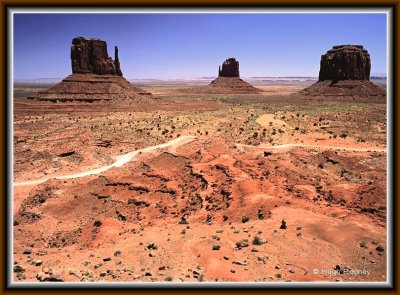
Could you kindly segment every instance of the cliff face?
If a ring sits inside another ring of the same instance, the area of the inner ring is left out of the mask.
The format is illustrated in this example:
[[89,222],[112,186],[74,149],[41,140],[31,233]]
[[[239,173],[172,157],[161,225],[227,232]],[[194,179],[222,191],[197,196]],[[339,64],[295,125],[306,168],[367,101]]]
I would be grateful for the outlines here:
[[340,46],[335,46],[325,54],[321,56],[319,77],[319,81],[330,80],[334,81],[353,80],[369,80],[370,75],[371,63],[370,56],[367,50],[366,50],[360,45],[338,45]]
[[348,99],[376,99],[381,100],[386,99],[386,94],[385,90],[369,81],[371,65],[371,59],[367,50],[360,45],[340,45],[334,47],[325,54],[321,56],[319,78],[318,82],[300,91],[301,95],[341,98]]
[[220,66],[219,68],[219,77],[239,77],[239,62],[234,58],[227,58],[222,65],[222,70]]
[[72,72],[82,74],[86,73],[90,73],[102,75],[108,74],[113,75],[117,75],[122,76],[118,55],[118,49],[119,48],[115,47],[115,60],[108,56],[107,47],[107,43],[99,39],[88,39],[81,37],[77,37],[72,40],[71,51],[71,58]]

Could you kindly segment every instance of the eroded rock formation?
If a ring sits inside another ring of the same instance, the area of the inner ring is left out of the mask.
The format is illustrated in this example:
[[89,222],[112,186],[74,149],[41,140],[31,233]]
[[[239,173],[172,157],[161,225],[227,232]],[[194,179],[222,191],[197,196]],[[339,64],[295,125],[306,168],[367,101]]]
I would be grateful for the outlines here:
[[335,46],[325,54],[321,56],[319,77],[319,81],[330,80],[334,81],[347,80],[369,80],[371,65],[370,56],[367,50],[366,50],[360,45],[341,45],[339,46]]
[[72,74],[62,80],[62,82],[34,96],[27,98],[33,100],[59,102],[97,102],[101,101],[116,102],[141,103],[149,104],[154,103],[154,96],[150,93],[133,85],[122,76],[118,54],[118,48],[115,46],[114,60],[108,56],[106,41],[92,38],[88,39],[81,37],[77,37],[72,40],[71,51],[71,58]]
[[102,75],[106,74],[117,75],[122,76],[122,74],[118,57],[118,49],[115,45],[115,60],[108,56],[107,47],[107,43],[99,39],[92,38],[88,39],[81,37],[77,37],[72,40],[71,51],[71,55],[72,73],[92,73]]
[[222,70],[220,65],[219,69],[219,77],[239,77],[239,62],[234,58],[227,58],[222,65]]
[[373,98],[382,99],[386,98],[385,90],[369,81],[371,66],[371,59],[367,50],[360,45],[341,45],[335,46],[321,57],[319,77],[319,81],[311,86],[300,91],[300,94],[311,96],[340,97],[347,98],[368,99]]
[[209,93],[225,93],[229,94],[244,93],[258,93],[262,91],[254,87],[248,83],[242,80],[239,75],[239,62],[234,58],[227,58],[224,62],[219,68],[219,76],[214,80],[210,84],[204,88],[202,92]]

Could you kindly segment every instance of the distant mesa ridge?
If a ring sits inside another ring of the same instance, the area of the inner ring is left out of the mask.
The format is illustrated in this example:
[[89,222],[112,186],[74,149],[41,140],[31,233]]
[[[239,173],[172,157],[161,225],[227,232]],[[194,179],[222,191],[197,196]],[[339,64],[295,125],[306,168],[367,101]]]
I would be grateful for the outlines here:
[[321,56],[319,76],[319,81],[311,86],[300,91],[300,94],[312,96],[352,97],[354,98],[377,98],[382,99],[386,98],[385,90],[370,82],[371,59],[367,50],[361,45],[336,45],[325,54]]
[[101,39],[77,37],[72,40],[71,51],[71,60],[72,74],[65,78],[59,83],[52,87],[42,92],[38,92],[36,96],[28,97],[28,99],[41,101],[64,102],[96,102],[100,101],[138,103],[153,104],[155,97],[150,93],[133,85],[123,78],[118,54],[118,47],[115,45],[114,60],[108,56],[107,47],[107,43]]

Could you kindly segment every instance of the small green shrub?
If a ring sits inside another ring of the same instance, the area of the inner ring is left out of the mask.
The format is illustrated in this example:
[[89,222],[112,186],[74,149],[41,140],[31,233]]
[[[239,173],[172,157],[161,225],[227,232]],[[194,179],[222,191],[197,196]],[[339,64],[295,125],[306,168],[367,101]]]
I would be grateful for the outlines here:
[[260,237],[256,236],[254,236],[252,243],[254,245],[262,245],[264,243]]

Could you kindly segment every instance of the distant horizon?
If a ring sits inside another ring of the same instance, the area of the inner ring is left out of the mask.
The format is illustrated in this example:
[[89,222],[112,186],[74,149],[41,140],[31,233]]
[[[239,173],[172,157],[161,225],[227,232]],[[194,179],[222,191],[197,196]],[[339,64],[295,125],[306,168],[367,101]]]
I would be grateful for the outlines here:
[[318,77],[320,57],[335,45],[346,44],[361,44],[371,55],[371,72],[387,74],[387,17],[385,13],[326,13],[322,14],[302,13],[298,14],[261,12],[248,14],[244,13],[222,13],[206,14],[186,13],[142,14],[138,13],[126,14],[109,13],[105,14],[65,13],[17,13],[13,14],[14,28],[14,50],[13,71],[15,80],[31,80],[43,77],[65,77],[71,74],[70,49],[72,39],[77,36],[98,38],[107,42],[109,55],[113,59],[113,47],[118,46],[122,72],[127,79],[181,79],[195,77],[217,77],[218,68],[228,57],[234,57],[240,62],[240,72],[242,77]]
[[[201,76],[183,77],[159,78],[146,77],[140,78],[136,78],[126,77],[124,76],[125,79],[130,80],[138,80],[136,81],[145,80],[166,80],[164,81],[173,80],[184,80],[209,79],[214,79],[218,77],[216,76]],[[251,79],[272,78],[283,78],[287,79],[292,78],[309,78],[318,79],[318,75],[314,76],[252,76],[242,77],[242,76],[239,78],[246,79]],[[25,79],[15,78],[14,80],[15,82],[24,81],[47,80],[61,80],[65,78],[66,77],[36,77],[38,78]],[[386,73],[371,73],[370,77],[372,78],[376,77],[381,78],[387,78],[387,77]]]

